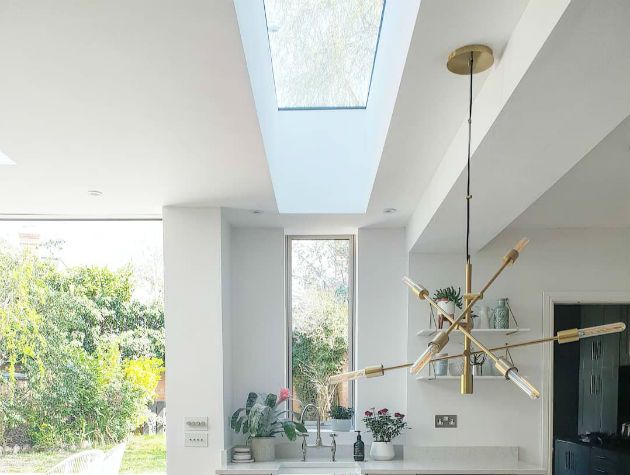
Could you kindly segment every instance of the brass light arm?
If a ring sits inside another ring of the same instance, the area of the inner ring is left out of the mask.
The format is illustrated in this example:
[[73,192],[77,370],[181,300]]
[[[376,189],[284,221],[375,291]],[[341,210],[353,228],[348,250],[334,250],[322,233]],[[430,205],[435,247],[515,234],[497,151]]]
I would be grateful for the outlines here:
[[[459,325],[458,330],[471,340],[480,350],[488,356],[496,363],[499,361],[499,357],[493,354],[491,350],[486,347],[466,329]],[[455,320],[449,315],[442,313],[452,324],[451,329],[454,325]]]
[[459,317],[455,319],[455,323],[458,324],[479,300],[482,299],[487,290],[505,269],[507,267],[515,263],[523,249],[524,249],[530,241],[526,238],[522,238],[504,257],[500,267],[477,294],[472,295],[472,299],[468,303]]
[[[607,334],[625,332],[626,326],[623,322],[617,322],[603,325],[559,331],[555,336],[508,344],[489,348],[490,351],[498,351],[512,348],[516,348],[557,341],[560,344],[575,342],[583,338],[587,338]],[[369,378],[383,376],[385,372],[411,367],[414,363],[403,363],[398,365],[388,366],[378,365],[365,368],[361,370],[339,374],[331,377],[328,383],[335,384],[341,382],[365,377]],[[451,355],[434,357],[431,361],[447,360],[464,357],[463,353]],[[480,350],[471,352],[471,355],[484,353],[484,351]]]
[[[467,313],[471,310],[475,303],[482,299],[485,292],[490,287],[503,271],[507,267],[515,262],[529,241],[527,238],[523,238],[504,256],[502,265],[500,267],[484,286],[481,291],[475,294],[457,318],[453,319],[449,319],[452,324],[445,332],[448,336],[455,328],[459,328],[459,324],[465,317]],[[414,282],[407,277],[403,277],[403,282],[408,285],[414,294],[421,300],[426,300],[430,305],[434,307],[439,314],[445,314],[444,310],[430,297],[430,293],[427,288]]]

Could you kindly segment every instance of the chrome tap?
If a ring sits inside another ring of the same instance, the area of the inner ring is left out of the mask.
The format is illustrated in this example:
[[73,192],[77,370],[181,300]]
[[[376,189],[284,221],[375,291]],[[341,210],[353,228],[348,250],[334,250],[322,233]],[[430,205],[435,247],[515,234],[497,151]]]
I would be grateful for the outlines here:
[[331,448],[331,459],[334,463],[336,460],[336,446],[335,433],[330,434],[332,441],[330,445],[323,444],[321,436],[321,415],[319,409],[313,404],[308,404],[302,409],[300,420],[303,425],[304,423],[304,415],[309,408],[314,408],[317,414],[316,425],[316,439],[314,445],[309,445],[306,440],[307,434],[302,434],[303,440],[301,447],[302,449],[302,461],[306,461],[307,447],[316,448]]

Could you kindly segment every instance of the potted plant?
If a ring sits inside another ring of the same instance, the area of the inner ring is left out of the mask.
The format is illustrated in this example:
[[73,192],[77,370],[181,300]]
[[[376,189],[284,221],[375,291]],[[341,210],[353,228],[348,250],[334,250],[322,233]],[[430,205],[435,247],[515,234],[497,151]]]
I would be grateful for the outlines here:
[[349,432],[351,429],[352,417],[354,413],[353,409],[342,406],[336,405],[332,405],[329,414],[331,418],[331,429],[336,432]]
[[397,412],[392,416],[386,408],[382,408],[375,415],[374,411],[366,411],[363,420],[369,432],[371,432],[374,440],[371,445],[370,452],[370,457],[374,460],[392,460],[395,455],[392,439],[396,437],[408,426],[404,419],[405,415]]
[[[462,302],[461,287],[456,291],[454,287],[450,286],[450,287],[439,289],[434,293],[434,299],[445,313],[451,316],[453,316],[455,312],[455,306],[460,309],[462,309]],[[438,328],[441,329],[443,328],[444,319],[443,314],[440,313],[438,317]]]
[[235,411],[231,418],[230,424],[232,429],[247,436],[251,444],[253,458],[257,462],[271,461],[275,459],[275,447],[272,439],[278,434],[285,434],[289,440],[294,441],[297,437],[298,432],[306,433],[307,431],[303,424],[293,421],[285,416],[290,415],[298,416],[294,412],[280,408],[281,404],[289,399],[290,391],[286,388],[282,388],[278,395],[272,394],[250,392],[246,401],[245,407]]

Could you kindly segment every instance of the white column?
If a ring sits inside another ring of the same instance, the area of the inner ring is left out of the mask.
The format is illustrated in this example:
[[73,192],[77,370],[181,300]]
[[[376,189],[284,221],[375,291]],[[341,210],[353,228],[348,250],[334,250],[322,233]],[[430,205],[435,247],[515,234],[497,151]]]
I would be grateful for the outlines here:
[[[167,469],[170,474],[213,474],[220,461],[220,454],[224,446],[224,383],[222,283],[222,251],[221,247],[222,229],[221,211],[217,208],[200,208],[166,207],[163,211],[166,349],[167,384],[166,388],[167,406]],[[208,448],[194,448],[184,447],[184,420],[186,416],[209,417]]]
[[[407,273],[408,262],[405,244],[405,232],[403,228],[387,229],[360,229],[358,233],[357,314],[357,360],[355,367],[359,368],[380,364],[391,365],[407,362],[407,290],[400,279]],[[407,370],[398,370],[376,379],[365,379],[357,381],[357,420],[361,419],[364,411],[372,406],[407,413],[407,400],[406,396]]]

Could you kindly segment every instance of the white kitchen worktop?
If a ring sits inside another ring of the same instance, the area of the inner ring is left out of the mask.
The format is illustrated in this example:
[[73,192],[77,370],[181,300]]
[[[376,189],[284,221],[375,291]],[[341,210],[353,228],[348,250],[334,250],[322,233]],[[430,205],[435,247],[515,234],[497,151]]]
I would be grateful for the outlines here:
[[546,475],[546,470],[518,461],[508,461],[504,463],[497,461],[487,461],[475,460],[464,462],[456,460],[405,460],[353,462],[347,459],[338,460],[339,467],[335,468],[330,462],[309,461],[303,462],[281,459],[273,462],[242,464],[236,464],[228,463],[216,471],[217,475],[233,475],[237,474],[254,475],[278,475],[284,472],[285,467],[290,467],[291,473],[297,474],[296,468],[303,466],[304,470],[300,473],[305,475],[316,472],[320,473],[323,467],[327,467],[326,473],[349,473],[353,472],[370,475],[422,475],[427,474],[458,475],[465,474],[492,475],[496,474],[511,475]]

